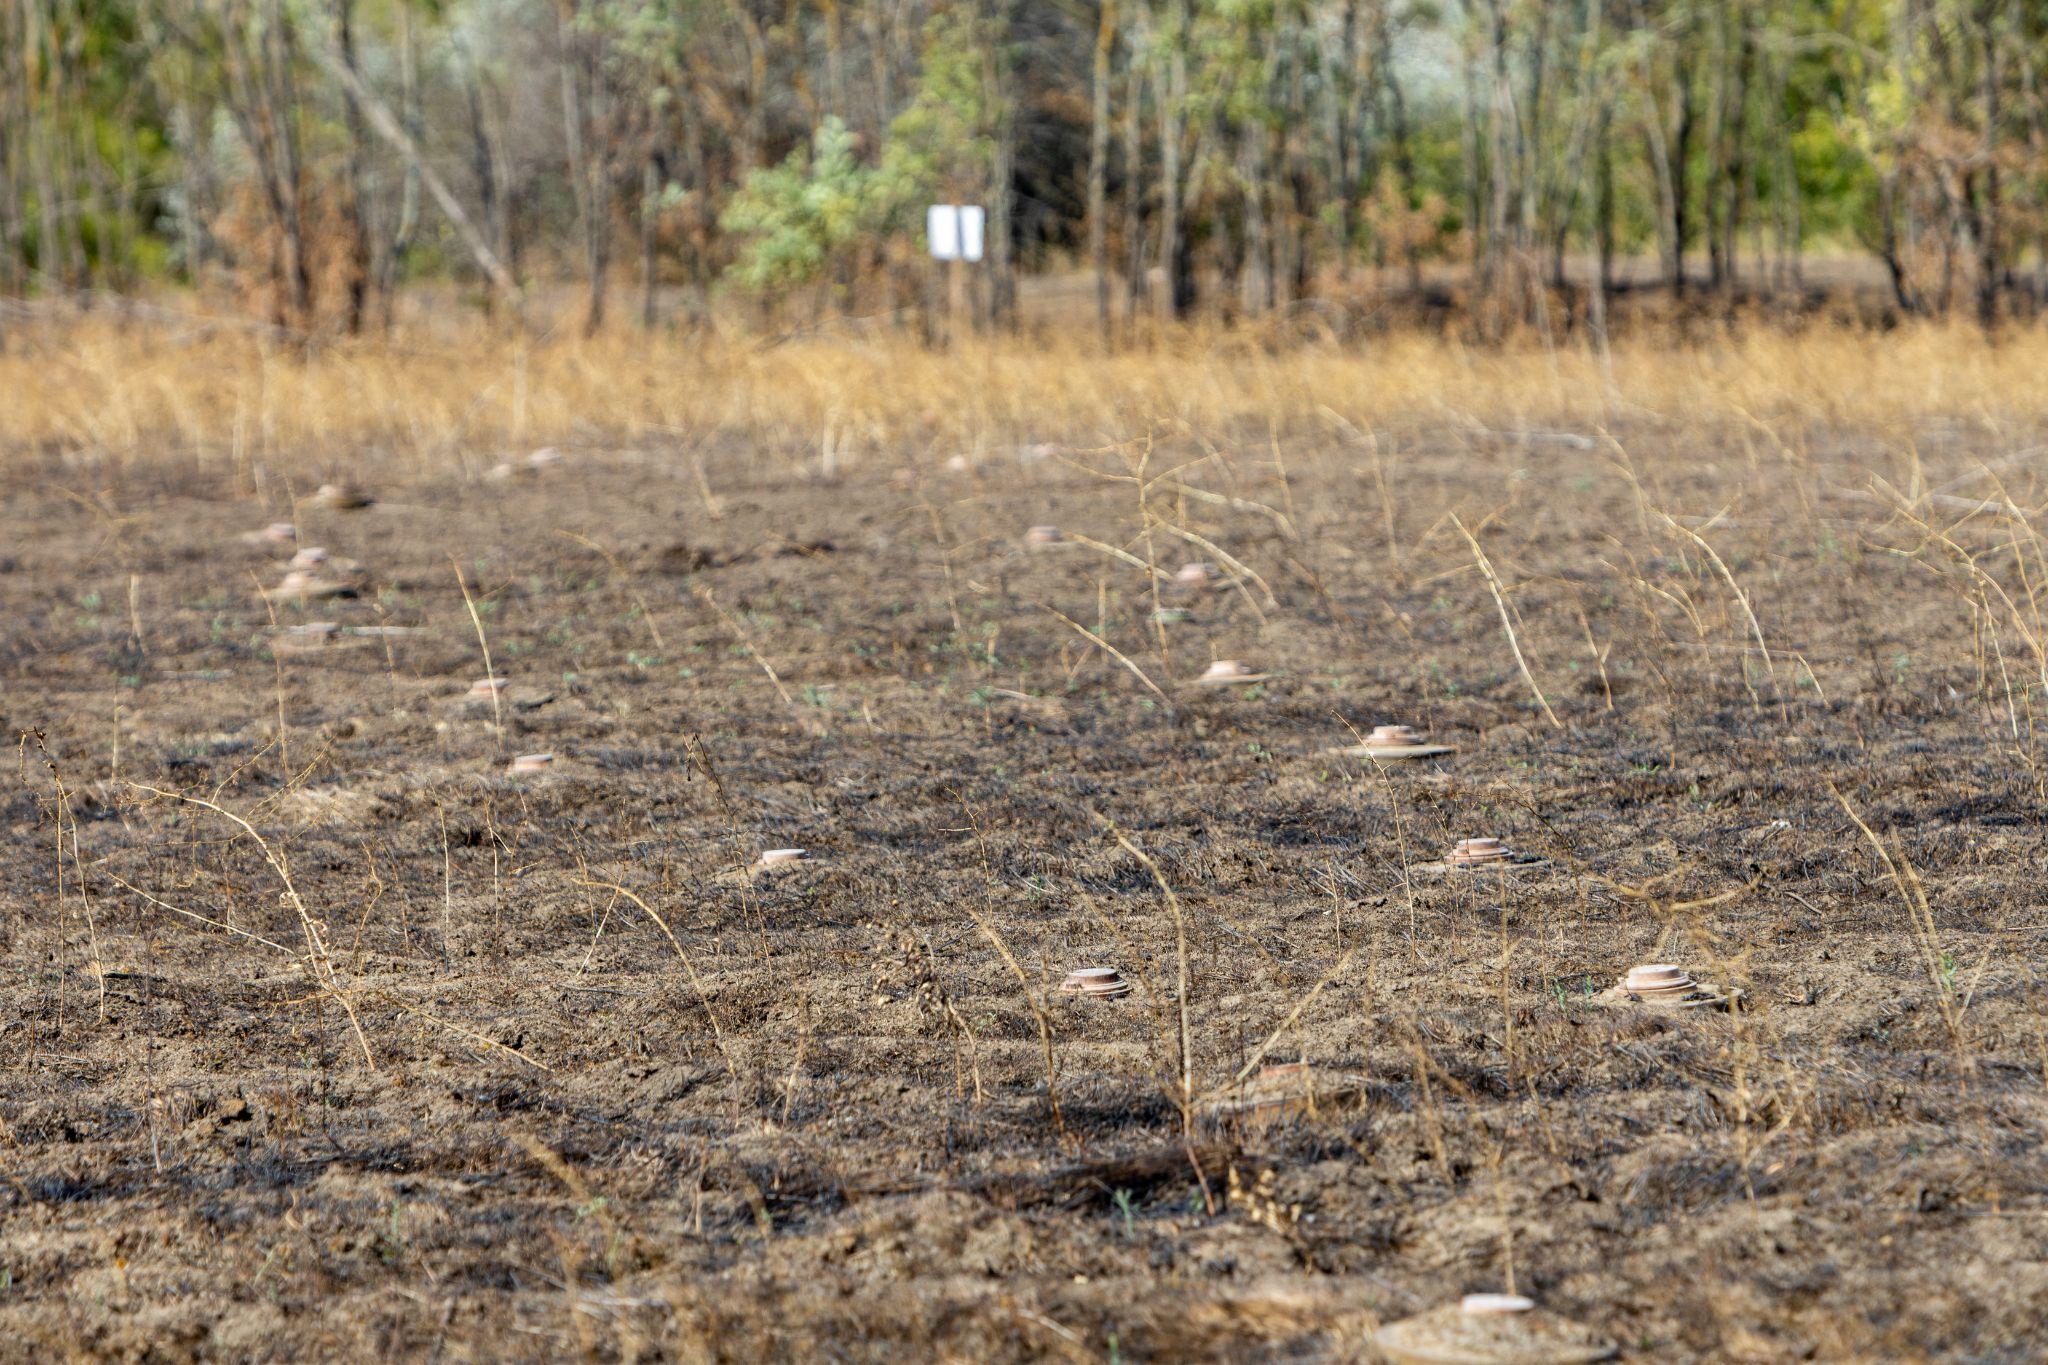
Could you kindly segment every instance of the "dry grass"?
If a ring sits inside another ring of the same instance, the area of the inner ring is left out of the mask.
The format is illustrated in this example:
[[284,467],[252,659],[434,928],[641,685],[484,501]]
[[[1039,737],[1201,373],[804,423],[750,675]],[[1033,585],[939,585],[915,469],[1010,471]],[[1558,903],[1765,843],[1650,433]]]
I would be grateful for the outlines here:
[[753,342],[620,331],[590,340],[535,341],[487,333],[324,346],[308,354],[217,327],[89,322],[17,332],[0,357],[0,449],[34,447],[125,459],[379,452],[429,462],[505,446],[741,435],[775,452],[854,460],[875,453],[949,452],[1008,442],[1108,443],[1159,423],[1207,434],[1275,424],[1285,431],[1418,423],[1511,429],[1656,418],[1760,429],[1766,423],[1883,431],[1935,415],[1997,428],[2032,414],[2034,385],[2048,360],[2048,334],[2028,333],[1993,344],[1971,329],[1926,327],[1882,335],[1833,328],[1626,342],[1604,358],[1588,347],[1473,350],[1433,337],[1386,337],[1354,349],[1309,345],[1272,349],[1243,336],[1189,334],[1144,351],[1103,354],[1083,339],[995,339],[943,353],[902,340]]

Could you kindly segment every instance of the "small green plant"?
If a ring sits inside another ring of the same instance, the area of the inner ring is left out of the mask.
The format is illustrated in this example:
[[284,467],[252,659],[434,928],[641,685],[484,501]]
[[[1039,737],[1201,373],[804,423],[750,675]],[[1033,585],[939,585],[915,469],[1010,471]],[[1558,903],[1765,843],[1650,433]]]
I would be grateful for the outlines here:
[[1122,1221],[1122,1235],[1127,1242],[1135,1239],[1134,1204],[1130,1189],[1120,1188],[1113,1193],[1113,1200],[1116,1210]]
[[[1568,1008],[1572,999],[1573,983],[1565,980],[1552,982],[1552,995],[1561,1008]],[[1577,993],[1581,1003],[1591,1004],[1596,996],[1595,983],[1590,976],[1581,976],[1576,984]]]
[[376,1250],[380,1259],[388,1266],[396,1266],[403,1258],[407,1247],[401,1225],[401,1206],[395,1199],[390,1206],[387,1226],[379,1233],[376,1243]]

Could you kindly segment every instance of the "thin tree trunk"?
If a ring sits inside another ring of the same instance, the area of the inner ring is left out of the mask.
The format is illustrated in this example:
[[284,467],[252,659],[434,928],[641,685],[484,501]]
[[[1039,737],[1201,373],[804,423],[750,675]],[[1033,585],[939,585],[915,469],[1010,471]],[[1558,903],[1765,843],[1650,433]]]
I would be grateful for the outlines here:
[[[26,63],[18,60],[0,63],[0,293],[19,294],[26,292],[25,252],[25,196],[20,169],[27,121]],[[0,51],[24,52],[25,6],[17,2],[0,7]],[[0,345],[4,345],[4,332],[0,332]]]
[[1677,121],[1672,143],[1671,212],[1672,269],[1670,284],[1674,295],[1682,295],[1686,287],[1685,256],[1690,226],[1690,151],[1696,125],[1696,115],[1693,97],[1693,70],[1684,52],[1688,42],[1682,39],[1677,49],[1675,76]]
[[1111,61],[1115,44],[1117,0],[1101,0],[1093,58],[1090,151],[1087,185],[1087,222],[1089,258],[1095,278],[1098,327],[1105,342],[1111,334],[1111,288],[1108,264],[1106,212],[1107,171],[1111,114],[1109,92]]
[[1264,130],[1254,123],[1243,138],[1242,177],[1246,187],[1246,253],[1250,267],[1245,280],[1242,303],[1247,311],[1253,313],[1269,312],[1273,306],[1274,284],[1272,277],[1271,235],[1267,202],[1271,184],[1265,168]]
[[1360,188],[1356,159],[1357,91],[1359,56],[1359,0],[1344,0],[1340,21],[1339,64],[1335,86],[1335,137],[1334,160],[1339,181],[1338,266],[1340,277],[1348,276],[1357,230]]
[[1142,222],[1143,182],[1142,132],[1143,76],[1140,63],[1132,59],[1127,68],[1128,96],[1126,102],[1123,136],[1123,167],[1124,173],[1123,216],[1126,250],[1125,278],[1126,282],[1125,317],[1126,331],[1133,329],[1140,314],[1151,310],[1145,258],[1145,235]]
[[1158,103],[1161,169],[1160,260],[1168,272],[1168,317],[1180,318],[1184,305],[1181,273],[1184,260],[1182,238],[1182,138],[1187,84],[1186,51],[1191,14],[1190,0],[1176,0],[1172,14],[1164,82]]
[[826,85],[826,112],[844,123],[847,119],[846,91],[843,70],[843,22],[839,0],[819,0],[824,22]]
[[280,157],[279,180],[285,191],[286,266],[289,272],[293,312],[302,328],[312,321],[312,285],[304,218],[302,163],[297,128],[300,106],[293,77],[294,28],[286,19],[282,0],[275,0],[265,34],[270,53],[264,85],[272,123],[278,129],[274,144]]
[[[369,204],[371,196],[365,143],[367,139],[361,111],[353,100],[345,100],[345,124],[348,130],[347,185],[344,208],[349,233],[344,326],[351,336],[362,331],[372,274]],[[357,65],[353,27],[354,0],[337,0],[337,28],[340,59],[353,71]]]
[[[1376,6],[1375,39],[1375,71],[1385,90],[1389,112],[1389,124],[1393,142],[1392,156],[1404,211],[1415,208],[1415,174],[1410,125],[1405,94],[1393,59],[1391,29],[1388,17],[1389,5],[1384,0]],[[1421,283],[1419,250],[1412,233],[1403,230],[1403,250],[1410,289],[1419,291]]]
[[1488,0],[1488,44],[1491,59],[1488,70],[1487,131],[1489,179],[1486,245],[1481,274],[1483,303],[1495,326],[1504,321],[1503,309],[1514,286],[1509,273],[1509,257],[1512,247],[1509,234],[1509,206],[1517,201],[1512,179],[1518,172],[1509,145],[1510,128],[1515,123],[1508,63],[1506,18],[1501,0]]
[[497,171],[498,162],[485,109],[482,81],[472,58],[466,58],[463,63],[471,145],[470,150],[471,171],[477,182],[482,221],[482,235],[501,256],[505,250],[504,211],[501,186]]
[[[1487,231],[1485,177],[1488,169],[1480,140],[1478,98],[1475,73],[1476,57],[1468,45],[1460,63],[1463,93],[1460,109],[1460,125],[1463,178],[1466,200],[1466,229],[1472,239],[1474,259],[1481,263],[1482,275],[1492,250]],[[1490,283],[1482,280],[1482,292]]]
[[639,215],[641,294],[640,322],[643,328],[652,330],[658,322],[657,231],[663,179],[660,154],[656,152],[647,156],[643,162],[640,210]]
[[1751,179],[1748,144],[1750,91],[1756,47],[1749,32],[1745,26],[1738,31],[1739,47],[1732,112],[1733,126],[1728,140],[1729,152],[1725,168],[1724,183],[1726,201],[1722,225],[1725,241],[1723,250],[1728,288],[1739,288],[1741,278],[1739,255],[1740,235],[1748,207]]
[[1896,302],[1902,311],[1911,315],[1920,311],[1918,300],[1910,285],[1901,257],[1897,225],[1898,176],[1896,172],[1879,176],[1878,226],[1880,235],[1878,250],[1880,258],[1886,268]]
[[1596,189],[1597,202],[1595,211],[1597,262],[1596,294],[1603,309],[1613,287],[1613,273],[1616,239],[1616,201],[1609,116],[1603,111],[1597,142]]
[[[398,208],[383,253],[383,267],[379,283],[384,319],[387,326],[393,321],[394,301],[420,220],[422,184],[418,164],[407,161],[401,177]],[[418,45],[411,4],[401,4],[396,7],[399,29],[400,102],[397,117],[416,146],[422,136],[423,121],[418,75]],[[499,239],[491,238],[494,248],[503,254],[505,249]],[[491,211],[487,206],[487,226]],[[472,90],[475,77],[472,69]]]
[[1984,49],[1981,80],[1983,126],[1979,158],[1983,164],[1981,206],[1977,214],[1978,282],[1977,314],[1980,325],[1988,331],[1994,328],[1999,317],[2000,267],[2000,218],[2002,206],[1998,132],[2004,46],[1999,39],[1999,0],[1983,0],[1978,16]]
[[984,72],[990,102],[995,112],[994,146],[987,197],[988,210],[986,254],[989,285],[989,321],[992,328],[1007,328],[1014,318],[1015,286],[1013,239],[1016,126],[1009,0],[999,0],[990,34]]
[[609,247],[609,211],[600,154],[586,146],[586,130],[595,124],[598,80],[588,49],[573,31],[574,12],[566,2],[557,14],[561,94],[567,161],[583,237],[587,288],[584,334],[593,336],[602,326],[605,308]]

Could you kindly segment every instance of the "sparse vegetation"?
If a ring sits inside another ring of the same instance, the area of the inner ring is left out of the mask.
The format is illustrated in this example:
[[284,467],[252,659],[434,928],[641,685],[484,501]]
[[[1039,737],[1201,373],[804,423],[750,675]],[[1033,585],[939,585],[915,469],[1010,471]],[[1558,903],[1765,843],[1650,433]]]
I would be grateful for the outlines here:
[[[890,340],[527,339],[445,329],[296,351],[227,328],[88,320],[12,333],[1,356],[0,726],[19,738],[0,877],[3,1325],[16,1348],[46,1358],[1366,1358],[1372,1326],[1475,1290],[1513,1289],[1639,1350],[1684,1359],[2023,1359],[2048,1330],[2038,1278],[2048,1025],[2034,884],[2048,785],[2037,721],[2048,693],[2041,338],[1956,329],[1744,331],[1479,351],[1398,335],[1361,350],[1192,333],[1109,354],[1081,341],[978,339],[941,354]],[[275,521],[361,565],[369,592],[271,615],[286,548],[243,539]],[[1663,961],[1741,994],[1745,1009],[1666,1014],[1602,1003],[1626,968]],[[1329,752],[1397,721],[1457,752],[1390,764]],[[1441,865],[1453,843],[1489,835],[1543,862],[1480,874]],[[1067,972],[1105,964],[1131,983],[1117,999],[1062,994]],[[1233,657],[1272,675],[1253,689],[1179,685]],[[340,511],[308,496],[345,475],[375,501]],[[286,650],[316,615],[341,629]]]

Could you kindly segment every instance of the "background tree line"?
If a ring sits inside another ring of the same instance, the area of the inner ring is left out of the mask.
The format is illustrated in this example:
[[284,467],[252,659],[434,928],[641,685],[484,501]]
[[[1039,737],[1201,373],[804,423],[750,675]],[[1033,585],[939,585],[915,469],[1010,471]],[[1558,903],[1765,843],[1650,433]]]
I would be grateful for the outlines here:
[[1540,319],[1553,307],[1601,309],[1625,258],[1654,255],[1661,288],[1698,299],[1801,292],[1813,248],[1870,253],[1899,312],[1970,311],[1987,323],[2039,309],[2048,244],[2048,3],[2001,0],[0,0],[0,293],[133,290],[162,279],[237,290],[280,326],[355,330],[382,325],[407,282],[450,277],[499,306],[541,283],[577,280],[588,327],[627,307],[644,323],[704,321],[721,297],[792,319],[843,311],[921,317],[937,286],[922,243],[923,207],[936,200],[986,204],[989,248],[974,300],[985,323],[1013,317],[1020,273],[1076,268],[1092,274],[1092,314],[1112,334],[1150,317],[1337,310],[1391,284],[1422,293],[1444,279],[1488,326]]

